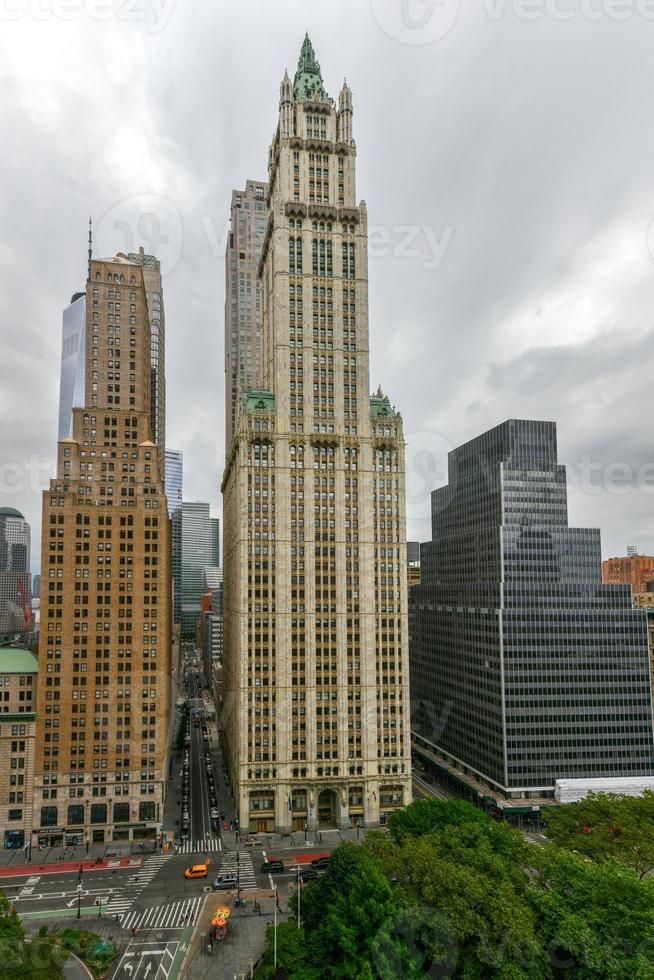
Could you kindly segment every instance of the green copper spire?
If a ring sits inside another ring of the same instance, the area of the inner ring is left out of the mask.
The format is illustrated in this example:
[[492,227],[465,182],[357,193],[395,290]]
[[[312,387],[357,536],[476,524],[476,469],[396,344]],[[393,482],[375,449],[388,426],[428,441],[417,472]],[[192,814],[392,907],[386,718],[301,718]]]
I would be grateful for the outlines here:
[[307,33],[302,46],[297,69],[294,80],[294,96],[296,101],[312,100],[332,103],[333,101],[325,90],[319,63],[317,62],[314,49]]

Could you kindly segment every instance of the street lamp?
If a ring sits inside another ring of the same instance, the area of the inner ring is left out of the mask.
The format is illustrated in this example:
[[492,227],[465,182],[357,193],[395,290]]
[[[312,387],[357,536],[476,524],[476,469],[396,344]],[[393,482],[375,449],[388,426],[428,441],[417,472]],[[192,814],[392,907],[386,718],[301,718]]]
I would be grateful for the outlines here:
[[274,967],[276,972],[277,960],[277,907],[278,901],[277,886],[275,882],[274,887],[275,900],[274,913]]
[[82,895],[83,885],[80,880],[77,887],[78,899],[77,915],[77,919],[81,919],[81,901]]
[[98,918],[102,917],[101,916],[102,899],[98,898],[95,903],[98,907],[99,911],[98,912]]
[[298,930],[300,929],[301,917],[300,913],[301,903],[301,869],[299,864],[296,869],[297,875],[297,926]]

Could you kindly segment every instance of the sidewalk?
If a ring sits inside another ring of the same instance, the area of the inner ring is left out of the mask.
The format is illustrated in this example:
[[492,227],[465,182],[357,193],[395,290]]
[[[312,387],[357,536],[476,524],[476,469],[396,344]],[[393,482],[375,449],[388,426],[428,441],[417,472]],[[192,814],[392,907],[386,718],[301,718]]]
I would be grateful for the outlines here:
[[[254,966],[264,953],[266,945],[266,927],[273,922],[274,900],[269,890],[249,894],[245,911],[233,910],[228,926],[226,939],[213,944],[212,952],[203,954],[201,950],[201,933],[208,934],[215,905],[220,903],[219,896],[210,897],[202,914],[199,918],[183,976],[187,980],[204,980],[209,977],[213,980],[231,980],[235,976],[240,977],[242,971],[245,977],[250,977],[250,962]],[[253,900],[257,896],[262,904],[262,915],[252,914]],[[287,920],[290,913],[277,914],[278,925]]]
[[98,861],[82,859],[72,862],[57,861],[48,863],[34,863],[23,865],[16,865],[0,868],[0,878],[39,874],[43,873],[50,874],[78,872],[81,868],[84,873],[95,871],[101,871],[109,869],[131,867],[140,867],[144,861],[142,856],[130,858],[126,857]]

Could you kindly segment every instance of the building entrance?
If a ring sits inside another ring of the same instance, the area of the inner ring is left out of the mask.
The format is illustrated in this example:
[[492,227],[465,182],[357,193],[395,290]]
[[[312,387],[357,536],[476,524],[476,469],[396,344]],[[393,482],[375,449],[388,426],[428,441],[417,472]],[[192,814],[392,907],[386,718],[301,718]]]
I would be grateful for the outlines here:
[[327,789],[321,792],[318,798],[318,825],[320,829],[335,828],[337,819],[336,816],[337,796],[335,791]]

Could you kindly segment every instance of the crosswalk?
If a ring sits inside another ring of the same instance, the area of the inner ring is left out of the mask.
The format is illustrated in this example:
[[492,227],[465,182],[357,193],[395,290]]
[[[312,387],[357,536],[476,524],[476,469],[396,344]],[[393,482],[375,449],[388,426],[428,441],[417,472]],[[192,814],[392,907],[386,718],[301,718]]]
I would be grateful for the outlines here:
[[122,888],[114,894],[107,907],[107,915],[121,915],[129,909],[135,900],[157,874],[162,866],[168,859],[170,854],[153,856],[146,859],[142,866],[129,877]]
[[173,902],[168,904],[142,909],[129,911],[121,920],[122,927],[126,929],[135,928],[140,931],[146,930],[176,929],[195,924],[198,915],[206,896],[202,895]]
[[179,853],[186,854],[201,854],[218,852],[222,850],[222,844],[220,839],[210,838],[193,841],[187,841],[182,843],[179,847]]
[[222,861],[218,870],[217,874],[221,875],[230,873],[238,876],[240,881],[240,886],[242,890],[246,890],[259,887],[250,854],[246,852],[240,852],[238,861],[237,861],[235,852],[229,852]]

